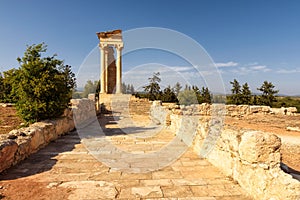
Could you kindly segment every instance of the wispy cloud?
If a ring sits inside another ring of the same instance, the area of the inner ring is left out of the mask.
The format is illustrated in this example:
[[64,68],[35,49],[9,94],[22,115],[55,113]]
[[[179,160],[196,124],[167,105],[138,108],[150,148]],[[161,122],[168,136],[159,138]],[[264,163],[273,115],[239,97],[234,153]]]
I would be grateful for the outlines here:
[[219,63],[215,63],[216,66],[219,67],[234,67],[238,66],[238,63],[236,62],[231,61],[229,62],[221,63],[223,62]]
[[265,65],[258,65],[256,62],[255,64],[257,65],[247,65],[235,68],[231,70],[229,70],[229,72],[237,74],[244,75],[252,73],[264,72],[268,72],[273,71]]
[[298,69],[281,69],[276,71],[276,73],[281,74],[287,74],[296,73],[300,73],[300,68],[296,68]]
[[249,69],[253,71],[257,71],[266,72],[271,71],[271,69],[264,65],[254,65],[256,66],[252,66],[248,67],[251,68]]
[[190,70],[196,69],[194,67],[190,66],[172,66],[170,67],[169,68],[169,69],[177,72],[192,71]]

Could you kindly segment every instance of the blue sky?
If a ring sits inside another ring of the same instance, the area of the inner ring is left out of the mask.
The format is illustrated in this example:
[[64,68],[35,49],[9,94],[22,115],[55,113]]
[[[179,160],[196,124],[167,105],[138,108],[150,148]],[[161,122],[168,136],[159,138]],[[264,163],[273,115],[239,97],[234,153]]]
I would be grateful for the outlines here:
[[[300,95],[300,82],[299,78],[300,72],[300,28],[299,24],[300,18],[300,1],[293,0],[287,1],[245,1],[231,0],[223,1],[219,0],[195,1],[160,1],[156,0],[150,1],[91,1],[60,1],[56,0],[46,1],[30,0],[26,1],[0,0],[0,72],[19,66],[16,60],[17,56],[22,56],[27,44],[34,44],[45,42],[48,46],[48,54],[58,53],[58,58],[64,59],[66,64],[71,64],[75,73],[79,72],[80,66],[92,50],[97,46],[98,41],[95,32],[117,29],[127,31],[135,28],[150,27],[160,27],[174,30],[184,34],[198,42],[207,52],[219,68],[226,91],[230,91],[229,81],[237,78],[241,84],[247,81],[254,93],[264,80],[272,81],[281,94]],[[146,63],[160,63],[165,66],[187,68],[188,64],[184,61],[161,51],[146,50],[124,56],[123,63],[124,74],[137,66],[148,73],[159,70],[161,65],[157,65],[153,68],[149,67]],[[193,80],[192,72],[185,71],[190,74],[191,83],[202,85],[202,81],[197,82],[197,77]],[[131,78],[124,79],[130,82]]]

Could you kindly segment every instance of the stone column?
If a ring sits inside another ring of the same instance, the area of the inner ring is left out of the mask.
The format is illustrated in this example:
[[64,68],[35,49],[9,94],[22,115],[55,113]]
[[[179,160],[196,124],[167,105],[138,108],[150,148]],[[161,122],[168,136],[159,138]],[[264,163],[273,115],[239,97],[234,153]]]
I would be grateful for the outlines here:
[[108,90],[108,68],[109,64],[108,61],[109,63],[108,58],[108,53],[109,53],[107,48],[106,47],[104,52],[105,57],[104,55],[105,61],[105,90],[107,94]]
[[101,88],[100,93],[106,93],[107,91],[105,86],[106,68],[105,63],[106,65],[105,56],[105,47],[101,45],[100,44],[101,58],[101,79],[100,77],[101,81]]
[[122,48],[121,46],[117,46],[116,48],[117,52],[116,67],[117,68],[116,71],[116,94],[121,94],[122,92],[122,66],[121,62],[122,64],[121,58],[122,60],[122,53],[121,55]]

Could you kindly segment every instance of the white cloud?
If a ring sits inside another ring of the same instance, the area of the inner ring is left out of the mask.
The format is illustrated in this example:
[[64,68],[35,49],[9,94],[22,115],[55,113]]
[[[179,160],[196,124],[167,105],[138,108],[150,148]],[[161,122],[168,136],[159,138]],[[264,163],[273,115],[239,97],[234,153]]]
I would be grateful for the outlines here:
[[214,64],[218,67],[235,67],[239,64],[238,63],[231,61],[230,62],[222,63],[216,63]]
[[171,66],[170,65],[169,70],[177,71],[175,72],[180,72],[189,71],[195,69],[194,67],[190,66]]
[[254,71],[258,71],[267,72],[272,70],[267,67],[268,66],[262,65],[257,65],[255,66],[251,66],[250,69]]
[[245,65],[247,66],[243,66],[230,70],[229,72],[237,74],[244,75],[252,73],[263,72],[269,72],[272,70],[265,65]]
[[300,73],[300,68],[296,69],[281,69],[276,71],[276,73],[283,74],[298,73]]

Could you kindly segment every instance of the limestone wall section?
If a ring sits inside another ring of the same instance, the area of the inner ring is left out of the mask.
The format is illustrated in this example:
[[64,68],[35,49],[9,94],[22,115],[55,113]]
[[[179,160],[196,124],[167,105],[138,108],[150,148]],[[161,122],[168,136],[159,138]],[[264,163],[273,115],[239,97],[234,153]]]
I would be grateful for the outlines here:
[[[297,108],[295,107],[290,107],[272,108],[268,106],[246,105],[225,105],[225,112],[227,116],[243,116],[257,114],[261,114],[290,115],[296,115],[297,113]],[[169,103],[165,105],[169,110],[179,109],[178,112],[180,112],[185,115],[211,115],[212,108],[211,107],[212,105],[204,103],[202,104],[196,104],[187,106],[181,105],[171,104]],[[213,104],[216,105],[218,104]]]
[[[151,108],[151,115],[155,119],[166,125],[169,118],[169,128],[175,131],[178,137],[180,137],[184,142],[195,150],[199,156],[206,157],[208,161],[220,169],[222,172],[231,177],[236,181],[252,196],[256,199],[262,200],[300,199],[300,182],[288,174],[281,170],[280,166],[281,158],[280,154],[281,142],[280,138],[273,134],[259,131],[237,130],[233,127],[229,126],[225,126],[221,129],[216,130],[218,133],[216,141],[207,142],[211,137],[210,133],[215,129],[214,123],[220,123],[220,119],[214,119],[209,115],[211,112],[209,104],[202,105],[182,106],[171,106],[163,107],[159,102],[154,102]],[[239,114],[243,113],[246,114],[260,112],[265,112],[269,108],[263,107],[235,106],[226,106],[226,115]],[[195,111],[193,115],[192,109]]]
[[71,99],[72,109],[67,109],[62,117],[54,120],[47,120],[35,123],[25,128],[21,128],[17,130],[13,130],[7,134],[0,135],[0,172],[18,163],[26,158],[31,154],[36,152],[40,149],[46,146],[47,144],[56,139],[60,136],[71,131],[75,128],[75,123],[79,125],[86,123],[89,119],[95,116],[95,102],[87,99]]

